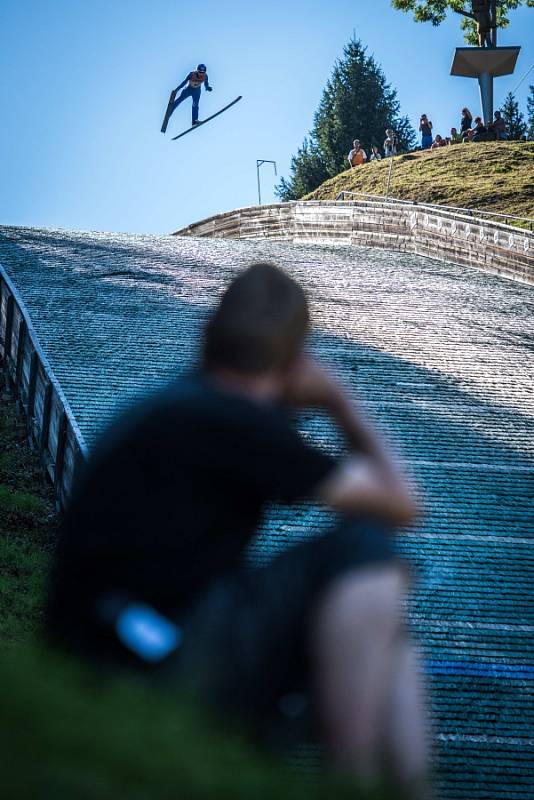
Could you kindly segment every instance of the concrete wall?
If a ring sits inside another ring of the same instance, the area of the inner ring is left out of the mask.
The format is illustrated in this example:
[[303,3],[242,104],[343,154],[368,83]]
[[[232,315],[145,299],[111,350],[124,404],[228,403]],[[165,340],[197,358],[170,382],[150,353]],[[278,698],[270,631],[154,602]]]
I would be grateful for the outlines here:
[[0,364],[20,406],[26,415],[28,436],[31,443],[38,448],[43,465],[54,485],[59,506],[63,508],[69,495],[76,470],[81,460],[87,457],[87,450],[80,431],[64,395],[43,352],[25,306],[5,271],[0,266]]
[[249,207],[214,216],[177,231],[173,235],[247,239],[272,239],[303,243],[313,242],[328,244],[359,245],[409,252],[479,269],[520,282],[534,284],[534,233],[523,229],[485,220],[463,213],[442,210],[438,207],[415,204],[357,200],[353,201],[306,201]]

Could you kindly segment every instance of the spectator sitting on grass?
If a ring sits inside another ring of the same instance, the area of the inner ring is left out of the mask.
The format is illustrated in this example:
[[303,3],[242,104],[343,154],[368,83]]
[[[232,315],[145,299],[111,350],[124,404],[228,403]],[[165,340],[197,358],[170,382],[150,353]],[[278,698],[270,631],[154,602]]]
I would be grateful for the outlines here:
[[454,126],[451,129],[449,142],[451,145],[459,143],[462,143],[463,140],[461,135]]
[[487,129],[483,122],[481,116],[476,116],[474,122],[475,120],[475,126],[472,130],[471,141],[476,142],[482,142],[487,140]]
[[431,149],[436,149],[442,147],[447,146],[447,141],[443,139],[441,135],[437,134],[434,141],[431,146]]
[[501,112],[498,110],[494,112],[494,123],[493,123],[497,138],[497,139],[502,140],[508,140],[508,133],[507,133],[505,120],[501,117]]
[[380,153],[379,148],[375,145],[374,144],[371,148],[371,152],[370,154],[369,161],[377,160],[381,160],[382,157]]
[[485,141],[496,141],[498,138],[497,131],[494,123],[490,121],[485,123],[486,131],[486,136]]
[[353,142],[353,149],[349,153],[348,158],[351,168],[361,165],[366,162],[367,158],[365,151],[361,148],[359,139],[355,139]]
[[398,139],[396,135],[392,129],[388,129],[386,132],[386,138],[383,145],[384,153],[384,157],[389,157],[397,155],[398,143]]
[[[181,690],[194,702],[218,715],[222,724],[234,729],[238,722],[260,741],[277,741],[290,731],[289,719],[307,706],[333,766],[370,787],[388,774],[399,796],[420,798],[426,769],[426,731],[416,660],[399,612],[407,574],[393,546],[395,527],[411,523],[416,511],[410,487],[380,437],[346,389],[304,349],[309,327],[309,304],[300,285],[275,265],[260,263],[240,272],[227,288],[205,327],[200,367],[121,416],[103,436],[75,486],[63,523],[49,587],[48,632],[57,644],[105,666],[144,675],[147,682]],[[273,501],[305,507],[311,497],[342,515],[334,528],[285,550],[266,565],[245,566],[244,556],[266,510]],[[349,456],[333,456],[299,434],[292,422],[296,410],[318,408],[332,420],[344,438]]]

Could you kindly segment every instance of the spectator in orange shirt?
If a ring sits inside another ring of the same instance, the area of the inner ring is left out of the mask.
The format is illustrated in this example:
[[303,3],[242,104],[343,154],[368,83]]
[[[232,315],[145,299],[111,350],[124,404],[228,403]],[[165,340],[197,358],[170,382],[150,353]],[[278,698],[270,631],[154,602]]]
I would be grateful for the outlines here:
[[349,153],[348,158],[351,168],[361,165],[367,161],[367,156],[365,151],[361,148],[359,139],[355,139],[353,142],[353,149]]

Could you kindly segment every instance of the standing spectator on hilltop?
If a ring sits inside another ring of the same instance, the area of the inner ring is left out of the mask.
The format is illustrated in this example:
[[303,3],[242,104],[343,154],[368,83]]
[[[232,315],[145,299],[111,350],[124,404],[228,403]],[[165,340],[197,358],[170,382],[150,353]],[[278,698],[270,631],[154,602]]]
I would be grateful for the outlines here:
[[459,143],[462,143],[462,138],[461,134],[459,134],[455,126],[451,128],[450,136],[450,140],[449,142],[451,145]]
[[353,142],[353,149],[349,153],[348,158],[351,168],[361,165],[367,161],[367,156],[365,151],[361,148],[359,139],[355,139]]
[[386,138],[384,142],[384,154],[385,158],[397,155],[398,139],[396,135],[392,129],[387,129],[385,133],[386,133]]
[[501,117],[501,112],[497,110],[494,113],[494,122],[493,124],[497,138],[497,139],[502,140],[508,140],[508,133],[507,133],[505,120]]
[[468,137],[469,139],[468,134],[471,128],[473,118],[471,113],[468,108],[464,107],[462,110],[461,115],[460,134],[465,141]]
[[423,150],[428,149],[432,146],[432,122],[428,119],[426,114],[422,114],[420,120],[419,130],[421,133],[421,147]]
[[382,159],[379,149],[375,144],[371,148],[371,152],[369,157],[369,161],[380,160]]

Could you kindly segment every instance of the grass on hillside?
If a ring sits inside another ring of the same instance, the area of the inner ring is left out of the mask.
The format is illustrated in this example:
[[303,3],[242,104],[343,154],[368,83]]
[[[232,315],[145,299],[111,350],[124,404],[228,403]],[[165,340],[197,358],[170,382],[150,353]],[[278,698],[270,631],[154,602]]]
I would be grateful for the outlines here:
[[5,393],[0,400],[0,709],[1,795],[10,800],[247,800],[318,800],[372,798],[355,790],[354,785],[329,777],[298,774],[217,726],[169,690],[149,688],[124,677],[114,679],[40,644],[38,633],[42,622],[45,580],[58,525],[51,489],[45,482],[36,455],[27,446],[24,420],[17,415],[14,404]]
[[52,547],[56,537],[57,520],[51,487],[46,484],[38,460],[26,442],[26,428],[23,418],[17,415],[13,401],[4,394],[0,400],[0,640],[4,646],[26,641],[40,623],[42,616],[44,583]]
[[0,715],[0,748],[2,755],[2,796],[14,800],[141,800],[284,800],[372,799],[369,795],[355,792],[354,786],[322,776],[296,774],[278,761],[259,754],[235,735],[222,735],[216,727],[169,691],[150,689],[134,681],[101,675],[78,663],[36,646],[13,649],[0,663]]
[[[489,142],[457,145],[434,150],[418,151],[397,156],[393,160],[392,177],[389,195],[394,198],[492,211],[534,218],[534,142]],[[322,184],[318,189],[301,199],[307,200],[334,200],[342,190],[381,195],[385,193],[390,165],[390,158],[379,162],[375,161],[341,173]]]

